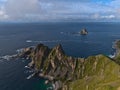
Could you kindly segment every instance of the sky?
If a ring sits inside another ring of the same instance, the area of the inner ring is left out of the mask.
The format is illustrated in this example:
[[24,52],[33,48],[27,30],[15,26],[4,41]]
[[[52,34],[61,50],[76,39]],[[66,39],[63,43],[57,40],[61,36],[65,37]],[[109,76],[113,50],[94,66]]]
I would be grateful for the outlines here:
[[25,21],[33,22],[39,21],[43,22],[42,21],[46,22],[49,21],[82,21],[80,22],[89,21],[120,21],[120,0],[0,0],[0,21],[14,21],[18,22]]

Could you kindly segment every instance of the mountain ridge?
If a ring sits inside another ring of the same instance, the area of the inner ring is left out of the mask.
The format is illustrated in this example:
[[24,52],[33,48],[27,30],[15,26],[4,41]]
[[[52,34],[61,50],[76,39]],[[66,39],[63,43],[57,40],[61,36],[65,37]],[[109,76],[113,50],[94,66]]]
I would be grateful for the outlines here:
[[[42,44],[39,44],[34,48],[29,47],[24,49],[19,55],[19,57],[24,58],[28,58],[32,61],[27,65],[30,67],[34,69],[36,74],[41,77],[45,78],[49,80],[49,82],[53,83],[53,86],[54,90],[79,90],[81,87],[81,90],[119,90],[120,86],[120,66],[118,62],[119,60],[119,58],[117,58],[120,54],[116,54],[118,55],[114,58],[113,59],[107,56],[101,54],[99,55],[94,56],[90,56],[87,58],[76,58],[69,56],[66,55],[63,49],[61,44],[59,44],[53,48],[50,48]],[[117,44],[118,46],[118,43]]]

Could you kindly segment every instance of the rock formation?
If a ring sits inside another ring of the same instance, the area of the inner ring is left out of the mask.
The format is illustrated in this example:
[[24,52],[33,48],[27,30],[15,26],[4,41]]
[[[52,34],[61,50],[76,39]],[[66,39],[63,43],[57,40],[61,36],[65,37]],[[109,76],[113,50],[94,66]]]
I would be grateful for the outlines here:
[[82,35],[87,35],[88,33],[89,32],[85,29],[82,29],[79,33]]
[[120,66],[117,62],[116,64],[116,60],[110,58],[104,55],[89,56],[88,58],[76,58],[69,56],[66,55],[61,45],[60,44],[55,47],[51,49],[48,47],[42,44],[38,44],[35,48],[28,48],[23,50],[19,55],[22,58],[28,58],[32,61],[27,65],[35,70],[35,72],[38,76],[43,77],[49,80],[49,82],[50,82],[54,83],[53,88],[54,86],[54,90],[118,90],[116,89],[120,88]]

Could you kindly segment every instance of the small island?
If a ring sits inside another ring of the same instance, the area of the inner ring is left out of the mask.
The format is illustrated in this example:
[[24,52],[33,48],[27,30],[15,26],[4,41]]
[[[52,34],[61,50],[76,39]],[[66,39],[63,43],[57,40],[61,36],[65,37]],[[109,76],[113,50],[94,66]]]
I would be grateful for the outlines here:
[[82,35],[87,35],[88,33],[87,29],[83,28],[85,29],[83,29],[78,33]]

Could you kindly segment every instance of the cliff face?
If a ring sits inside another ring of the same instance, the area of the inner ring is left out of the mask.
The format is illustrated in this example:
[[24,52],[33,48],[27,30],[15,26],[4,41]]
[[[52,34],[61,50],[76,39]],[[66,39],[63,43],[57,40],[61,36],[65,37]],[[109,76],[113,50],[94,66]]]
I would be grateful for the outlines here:
[[87,58],[85,66],[84,75],[86,75],[82,78],[75,81],[69,83],[69,90],[81,90],[79,89],[84,90],[119,90],[120,86],[120,66],[113,61],[107,57],[103,55],[99,55],[97,56],[93,57],[95,58]]
[[25,57],[25,58],[29,57],[31,59],[31,63],[29,63],[29,65],[30,67],[35,69],[39,76],[44,77],[48,79],[53,82],[54,82],[55,86],[54,89],[56,90],[60,89],[61,90],[116,90],[120,88],[120,66],[111,59],[106,56],[103,55],[91,56],[85,59],[86,58],[76,58],[69,56],[66,55],[63,50],[61,45],[57,45],[57,46],[51,49],[46,46],[42,45],[44,44],[40,44],[33,48],[28,48],[28,49],[23,52],[25,53],[20,54],[21,57]]

